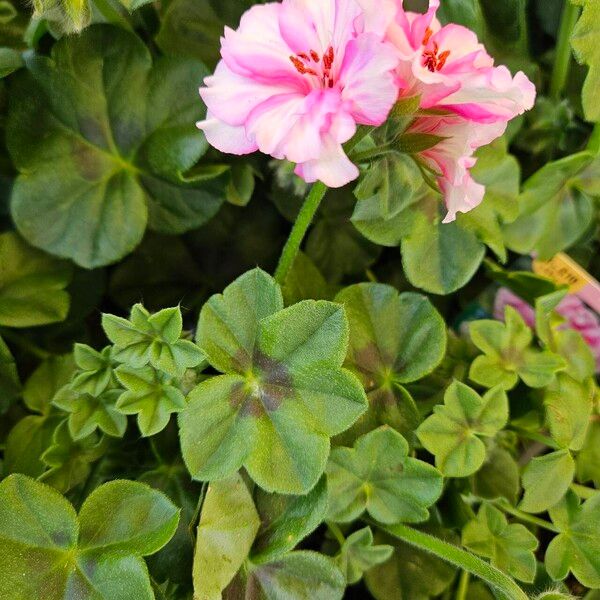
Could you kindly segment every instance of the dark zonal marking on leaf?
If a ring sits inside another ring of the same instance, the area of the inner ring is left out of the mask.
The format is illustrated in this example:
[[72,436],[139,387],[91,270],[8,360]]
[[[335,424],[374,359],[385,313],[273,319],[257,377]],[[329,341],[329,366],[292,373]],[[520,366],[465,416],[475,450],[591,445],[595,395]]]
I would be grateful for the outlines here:
[[249,391],[243,383],[237,383],[232,389],[230,400],[230,404],[233,409],[239,410],[241,416],[250,416],[258,418],[264,413],[264,408],[259,399]]
[[368,397],[370,405],[374,407],[392,407],[396,405],[396,398],[392,390],[380,387],[380,388],[375,389],[368,393]]
[[293,396],[293,381],[288,369],[284,364],[269,357],[258,350],[255,350],[253,363],[257,371],[256,375],[258,376],[261,383],[261,400],[264,406],[267,411],[273,411],[277,410],[285,399]]
[[357,367],[366,374],[371,375],[381,372],[383,366],[393,366],[393,358],[388,356],[383,355],[378,347],[375,343],[371,342],[363,348],[354,352],[354,359]]
[[98,159],[98,151],[89,145],[82,142],[78,139],[73,139],[71,143],[72,144],[71,151],[73,162],[78,173],[84,180],[91,182],[95,182],[101,179],[104,172],[104,166]]
[[69,545],[70,537],[67,532],[61,531],[55,531],[50,534],[51,541],[57,546],[62,547],[68,547]]

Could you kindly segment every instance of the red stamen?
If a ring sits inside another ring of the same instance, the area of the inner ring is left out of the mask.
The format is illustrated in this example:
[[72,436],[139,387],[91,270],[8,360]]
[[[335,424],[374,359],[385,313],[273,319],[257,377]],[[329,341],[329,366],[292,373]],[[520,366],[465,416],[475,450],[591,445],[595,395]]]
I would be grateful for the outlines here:
[[428,27],[427,27],[422,43],[424,46],[427,45],[430,39],[433,34],[433,31]]
[[289,56],[291,61],[297,70],[300,74],[304,74],[317,75],[317,73],[313,69],[307,68],[303,62],[298,58],[293,56]]
[[444,66],[450,54],[449,50],[444,51],[438,56],[439,47],[437,43],[433,42],[433,50],[428,50],[424,51],[423,55],[424,61],[423,65],[432,72],[440,71]]
[[303,60],[308,62],[310,59],[308,55],[304,53],[299,53],[298,56],[300,58]]
[[439,55],[438,62],[436,68],[437,72],[441,70],[445,64],[450,54],[450,50],[449,52],[448,50],[443,52]]
[[326,70],[328,71],[332,68],[334,60],[334,52],[333,47],[330,46],[327,51],[323,58],[323,62]]
[[310,55],[312,59],[315,63],[318,63],[320,60],[320,58],[317,52],[313,50],[311,50],[310,53]]

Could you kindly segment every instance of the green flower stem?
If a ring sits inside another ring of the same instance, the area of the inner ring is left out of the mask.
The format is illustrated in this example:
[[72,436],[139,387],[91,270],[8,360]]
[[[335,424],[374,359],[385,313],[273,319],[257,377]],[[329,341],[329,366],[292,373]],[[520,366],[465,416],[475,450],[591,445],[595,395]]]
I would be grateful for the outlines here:
[[335,523],[328,521],[327,520],[326,524],[329,530],[335,538],[341,547],[343,546],[346,540],[339,526]]
[[470,580],[470,575],[469,571],[463,570],[461,573],[460,577],[456,596],[456,600],[467,600],[468,593]]
[[378,527],[389,534],[406,543],[436,556],[480,578],[498,592],[498,597],[504,600],[529,600],[527,595],[508,575],[471,553],[431,535],[402,524],[386,526],[367,520],[373,525]]
[[587,149],[591,152],[596,155],[600,155],[600,123],[596,123],[588,143]]
[[580,8],[572,4],[570,0],[564,0],[564,6],[561,18],[558,41],[550,88],[550,96],[555,100],[559,100],[564,89],[568,77],[571,61],[571,48],[570,39],[577,20],[579,16]]
[[556,533],[560,533],[559,529],[549,522],[522,511],[512,506],[507,502],[503,500],[494,501],[494,505],[498,508],[520,520],[537,526]]
[[279,284],[283,284],[295,260],[307,231],[328,189],[322,182],[316,182],[312,187],[297,217],[289,237],[284,248],[277,268],[275,274],[275,278]]
[[589,499],[599,493],[599,490],[598,490],[574,483],[570,486],[572,491],[573,491],[582,499]]

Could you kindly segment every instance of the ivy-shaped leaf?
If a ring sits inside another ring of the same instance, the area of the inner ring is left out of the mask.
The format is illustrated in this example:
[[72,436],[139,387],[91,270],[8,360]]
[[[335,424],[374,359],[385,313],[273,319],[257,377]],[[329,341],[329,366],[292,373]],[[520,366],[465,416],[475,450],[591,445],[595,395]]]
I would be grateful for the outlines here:
[[476,358],[472,364],[469,375],[474,382],[489,388],[499,385],[506,390],[512,389],[521,378],[529,387],[539,388],[547,386],[554,380],[556,372],[565,368],[565,363],[561,357],[547,350],[539,350],[532,347],[533,334],[519,313],[512,306],[505,306],[505,323],[494,320],[486,320],[474,321],[469,324],[469,330],[472,342],[485,354]]
[[117,261],[139,245],[148,224],[154,230],[171,234],[180,233],[199,226],[216,214],[224,199],[228,168],[202,166],[194,176],[186,179],[182,174],[195,164],[208,147],[205,138],[195,127],[195,122],[203,116],[203,108],[197,97],[197,84],[207,72],[206,67],[198,60],[163,57],[152,61],[149,51],[139,38],[121,28],[107,25],[94,25],[78,36],[66,36],[53,45],[50,59],[41,55],[26,56],[26,68],[15,75],[7,128],[7,145],[20,175],[13,189],[11,208],[16,227],[30,243],[58,256],[69,258],[88,269]]
[[237,600],[241,598],[252,598],[258,600],[270,600],[274,598],[301,600],[342,600],[345,588],[345,578],[332,559],[316,552],[308,551],[293,551],[275,561],[257,564],[247,563],[222,595],[223,600]]
[[491,505],[483,503],[480,508],[477,516],[464,527],[462,533],[462,544],[475,553],[490,559],[492,564],[519,580],[531,583],[534,581],[537,566],[534,552],[538,546],[538,539],[523,524],[509,524],[503,513]]
[[204,357],[200,349],[190,340],[180,339],[183,327],[180,307],[164,309],[151,315],[141,304],[135,304],[131,310],[129,320],[105,313],[102,318],[102,325],[109,339],[115,346],[113,358],[135,369],[140,369],[149,364],[156,369],[161,370],[173,377],[181,377],[187,369],[197,366],[203,361]]
[[326,479],[324,476],[307,495],[292,496],[288,495],[269,494],[257,488],[255,495],[255,500],[262,523],[261,528],[253,545],[250,556],[251,562],[267,562],[277,559],[293,549],[322,523],[325,518],[328,497],[327,492]]
[[417,436],[425,448],[435,456],[436,465],[446,477],[466,477],[478,471],[484,463],[486,456],[486,447],[480,437],[494,437],[508,422],[508,399],[503,389],[498,386],[488,391],[483,397],[462,382],[454,381],[445,391],[444,404],[435,406],[433,414],[424,421],[417,431]]
[[69,414],[68,422],[69,431],[74,441],[78,441],[87,437],[98,429],[109,436],[123,437],[127,426],[127,420],[124,414],[118,411],[115,405],[122,391],[116,389],[104,391],[98,396],[93,396],[89,394],[74,392],[68,384],[56,394],[52,403]]
[[598,535],[598,524],[600,520],[600,492],[596,494],[582,504],[573,492],[568,492],[564,499],[558,504],[549,510],[550,517],[561,532],[550,543],[546,551],[545,562],[549,574],[556,580],[564,580],[571,571],[581,584],[587,587],[596,589],[600,588],[600,539]]
[[592,163],[594,156],[587,152],[581,152],[546,164],[526,181],[519,199],[520,214],[516,221],[506,226],[504,230],[505,241],[508,248],[522,254],[529,254],[535,251],[540,259],[545,260],[573,245],[592,222],[594,214],[594,197],[598,194],[593,185],[596,179],[600,162]]
[[198,600],[213,600],[221,597],[221,593],[229,584],[246,559],[260,525],[260,520],[249,491],[240,474],[235,474],[232,478],[212,483],[206,494],[197,531],[193,571],[194,597]]
[[492,439],[488,444],[485,461],[481,468],[473,475],[472,480],[473,492],[479,497],[491,500],[505,498],[512,504],[516,504],[520,488],[520,469],[518,463],[510,452]]
[[575,462],[570,452],[566,449],[556,451],[531,460],[525,469],[522,476],[522,482],[525,493],[520,505],[521,509],[527,512],[536,513],[542,512],[557,504],[564,496],[573,480],[575,469]]
[[363,574],[373,567],[387,561],[391,556],[394,550],[392,546],[386,544],[374,545],[373,540],[373,534],[369,526],[355,532],[348,536],[335,559],[338,566],[344,574],[346,581],[349,585],[356,583],[362,578]]
[[440,497],[442,489],[442,476],[433,466],[409,456],[409,444],[397,431],[385,426],[359,437],[353,448],[336,448],[332,451],[327,468],[329,498],[328,519],[339,522],[351,522],[367,511],[371,517],[385,524],[404,522],[412,523],[426,521],[429,516],[428,508]]
[[41,460],[48,469],[40,475],[39,480],[45,482],[63,493],[67,492],[85,481],[91,472],[91,465],[105,454],[106,448],[106,439],[96,433],[77,441],[73,440],[69,431],[68,423],[65,419],[55,430],[50,444],[41,456]]
[[114,481],[100,486],[85,499],[78,516],[70,503],[53,489],[22,475],[12,475],[0,482],[0,539],[3,549],[0,555],[0,596],[17,600],[42,597],[48,600],[62,600],[67,595],[73,595],[82,600],[93,600],[102,597],[124,600],[150,600],[154,599],[146,566],[141,557],[155,552],[167,543],[175,530],[179,517],[177,508],[162,494],[140,483],[128,481]]
[[108,346],[99,352],[87,345],[77,343],[74,347],[74,358],[79,371],[74,376],[70,386],[71,390],[81,393],[89,394],[93,396],[98,396],[110,387],[115,388],[118,384],[114,374],[114,370],[118,364],[112,357],[112,347]]
[[446,348],[446,333],[444,320],[426,297],[412,293],[399,294],[393,287],[381,284],[366,283],[348,287],[339,293],[335,300],[344,305],[350,326],[350,341],[346,366],[359,376],[365,388],[369,402],[369,409],[351,430],[342,435],[339,441],[350,445],[358,436],[384,424],[389,425],[399,431],[412,443],[415,429],[421,420],[416,404],[402,385],[421,379],[433,371],[442,361]]
[[143,436],[148,437],[156,434],[164,429],[170,420],[171,414],[181,412],[186,406],[184,394],[174,385],[171,377],[149,366],[138,369],[127,366],[122,366],[117,369],[116,374],[119,381],[127,390],[118,398],[116,409],[125,415],[137,414],[138,425]]
[[58,260],[30,246],[17,234],[13,232],[0,234],[0,263],[2,267],[0,274],[0,325],[12,327],[30,327],[63,321],[66,317],[70,307],[70,297],[66,289],[72,279],[72,267],[65,261]]
[[240,277],[220,295],[213,296],[202,308],[196,340],[212,366],[226,374],[206,380],[190,392],[188,405],[180,416],[181,441],[184,459],[193,477],[202,480],[223,479],[244,466],[252,478],[265,490],[291,494],[305,493],[315,485],[324,470],[330,447],[330,437],[347,429],[366,409],[366,398],[360,382],[349,372],[341,368],[347,350],[348,326],[343,307],[324,301],[305,301],[284,309],[280,288],[269,275],[257,269]]
[[589,70],[582,93],[582,100],[586,119],[595,122],[600,121],[600,111],[597,100],[597,91],[600,86],[600,51],[597,42],[600,31],[600,8],[597,3],[592,0],[571,0],[572,3],[583,7],[583,11],[572,34],[571,43],[578,61],[589,66]]

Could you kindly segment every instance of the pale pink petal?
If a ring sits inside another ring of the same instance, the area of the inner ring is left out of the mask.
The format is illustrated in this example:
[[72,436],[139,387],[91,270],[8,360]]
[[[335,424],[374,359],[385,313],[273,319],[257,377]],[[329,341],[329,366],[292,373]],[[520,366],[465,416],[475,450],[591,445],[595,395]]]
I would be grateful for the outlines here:
[[279,24],[281,5],[277,3],[252,6],[242,17],[239,28],[235,31],[229,28],[225,28],[225,34],[222,40],[221,54],[229,69],[240,75],[252,78],[259,82],[264,82],[268,84],[276,83],[280,80],[297,81],[299,85],[303,85],[303,78],[297,71],[290,60],[291,50],[281,35]]
[[505,310],[506,306],[510,306],[516,310],[521,316],[529,327],[533,328],[535,324],[535,312],[532,306],[515,294],[508,288],[502,287],[497,292],[494,304],[494,318],[498,320],[503,321],[505,317]]
[[288,94],[298,90],[297,83],[286,80],[274,80],[270,83],[263,83],[248,77],[241,76],[231,71],[224,61],[220,61],[214,74],[205,79],[205,87],[200,89],[200,94],[211,113],[223,121],[235,126],[243,124],[252,110],[274,95]]
[[469,172],[466,172],[461,182],[450,182],[443,178],[439,180],[440,189],[444,195],[444,199],[448,212],[442,223],[449,223],[455,220],[458,212],[466,213],[475,208],[482,202],[485,192],[485,187],[473,180]]
[[248,137],[243,126],[234,127],[219,120],[208,113],[206,119],[197,123],[197,127],[203,131],[209,143],[222,152],[238,155],[243,155],[255,152],[258,148],[257,143]]
[[392,71],[398,63],[393,47],[381,44],[377,36],[370,34],[364,34],[348,43],[339,75],[339,81],[343,89],[342,96],[349,111],[360,124],[377,126],[383,123],[387,117],[398,96],[398,92]]
[[359,169],[349,159],[344,152],[343,147],[332,138],[328,137],[323,140],[322,153],[318,159],[299,164],[297,165],[295,173],[309,183],[320,181],[329,187],[334,188],[342,187],[359,177]]

